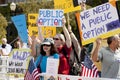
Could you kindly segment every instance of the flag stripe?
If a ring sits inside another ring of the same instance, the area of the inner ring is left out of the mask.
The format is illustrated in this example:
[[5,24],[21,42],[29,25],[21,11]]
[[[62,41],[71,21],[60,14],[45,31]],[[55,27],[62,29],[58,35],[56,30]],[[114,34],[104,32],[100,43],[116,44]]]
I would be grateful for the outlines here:
[[28,70],[25,75],[24,80],[36,80],[40,75],[40,74],[37,68],[34,63],[33,59],[31,59],[29,63]]
[[84,61],[85,62],[82,62],[81,66],[82,64],[82,72],[81,76],[88,77],[99,77],[98,73],[98,69],[97,68],[89,57],[86,55]]

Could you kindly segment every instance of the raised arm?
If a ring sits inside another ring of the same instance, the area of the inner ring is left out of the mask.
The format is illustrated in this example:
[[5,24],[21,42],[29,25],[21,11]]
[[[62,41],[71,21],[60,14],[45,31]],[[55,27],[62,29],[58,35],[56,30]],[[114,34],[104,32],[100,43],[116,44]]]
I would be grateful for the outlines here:
[[38,35],[40,36],[38,36],[41,42],[45,39],[44,38],[42,34],[41,27],[40,25],[38,28]]
[[66,21],[64,17],[63,19],[63,30],[66,40],[66,42],[65,42],[68,48],[71,47],[72,43],[71,44],[71,39],[68,31],[65,25]]
[[70,25],[68,25],[68,31],[70,35],[71,39],[72,42],[75,50],[78,55],[80,56],[81,48],[79,43],[74,33],[73,33]]
[[92,56],[92,60],[96,62],[97,60],[98,62],[98,54],[100,47],[102,38],[101,40],[101,38],[97,38],[96,41],[96,46],[94,50],[93,51]]

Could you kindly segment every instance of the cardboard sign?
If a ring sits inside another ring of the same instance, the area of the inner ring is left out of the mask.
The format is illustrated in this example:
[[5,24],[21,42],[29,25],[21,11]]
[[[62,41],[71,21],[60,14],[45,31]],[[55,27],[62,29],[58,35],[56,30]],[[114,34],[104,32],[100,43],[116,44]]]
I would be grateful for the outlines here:
[[38,36],[38,28],[37,24],[38,14],[28,14],[28,25],[29,35],[32,36],[33,35]]
[[40,9],[39,12],[38,23],[37,21],[38,26],[51,26],[62,27],[62,20],[64,16],[64,14],[63,10],[59,10],[45,9]]
[[12,74],[16,75],[16,74],[20,75],[24,75],[28,67],[28,63],[27,59],[30,54],[30,49],[14,49],[10,54],[9,59],[7,61],[7,72],[8,74]]
[[80,13],[80,28],[81,26],[80,30],[82,35],[81,34],[82,40],[82,45],[88,44],[89,43],[94,42],[97,37],[106,38],[113,35],[120,33],[120,24],[116,8],[115,3],[107,3],[97,6],[94,8],[87,10],[84,11]]
[[79,6],[74,7],[73,2],[75,0],[54,0],[54,8],[57,9],[63,9],[64,11],[64,13],[73,12],[74,11],[81,10],[81,7]]
[[12,20],[15,25],[16,29],[17,27],[18,34],[20,37],[22,41],[22,42],[27,43],[28,43],[28,36],[27,31],[26,18],[24,14],[23,15],[19,15],[15,16],[12,17]]
[[59,59],[48,58],[47,61],[47,63],[46,74],[53,75],[57,75],[58,73],[59,60]]
[[[38,18],[38,14],[34,13],[32,14],[28,14],[28,25],[29,35],[31,36],[35,35],[33,36],[38,36],[38,27],[37,22]],[[41,30],[42,28],[42,33],[45,39],[47,37],[52,37],[56,35],[56,27],[42,27]]]

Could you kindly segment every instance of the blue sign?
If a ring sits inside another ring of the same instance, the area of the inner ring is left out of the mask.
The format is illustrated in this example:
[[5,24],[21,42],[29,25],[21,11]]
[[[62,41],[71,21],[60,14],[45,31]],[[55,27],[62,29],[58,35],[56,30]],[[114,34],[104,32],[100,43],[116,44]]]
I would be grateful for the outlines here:
[[19,15],[12,17],[12,20],[18,32],[18,34],[20,37],[22,41],[22,42],[27,43],[28,43],[28,36],[27,31],[26,20],[25,15]]

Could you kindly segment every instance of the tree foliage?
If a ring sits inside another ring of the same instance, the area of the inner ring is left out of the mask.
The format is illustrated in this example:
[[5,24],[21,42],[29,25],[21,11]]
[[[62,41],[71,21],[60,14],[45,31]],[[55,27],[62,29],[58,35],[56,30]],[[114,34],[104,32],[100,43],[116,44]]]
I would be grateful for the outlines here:
[[8,26],[6,18],[0,13],[0,41],[2,37],[6,37],[6,27]]
[[[31,13],[38,13],[39,11],[39,9],[54,9],[54,0],[49,1],[47,0],[26,0],[26,3],[21,2],[16,4],[21,7],[23,9],[23,13],[25,13],[27,17],[27,14]],[[69,14],[70,19],[70,23],[72,27],[72,29],[76,36],[79,38],[79,34],[75,18],[75,14],[77,12],[71,12]],[[97,6],[106,2],[108,2],[108,0],[87,0],[86,5],[87,5],[87,9]],[[7,20],[10,21],[10,10],[9,6],[11,4],[8,4],[8,6],[4,7],[0,7],[0,13],[2,13],[2,15],[6,16]],[[61,32],[63,30],[61,28],[57,28],[57,33]],[[120,1],[120,0],[117,1],[119,1],[118,5],[119,7],[118,7],[120,11],[120,4],[119,5]],[[76,11],[79,12],[81,11]],[[66,17],[66,14],[65,15]],[[66,18],[67,20],[67,17]],[[1,30],[2,32],[2,29]]]

